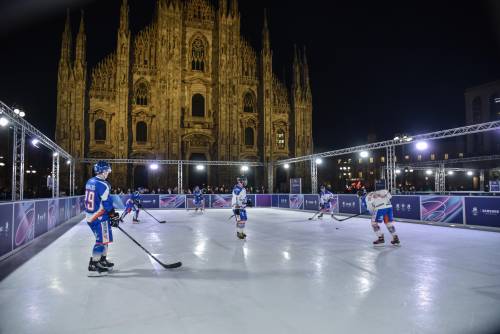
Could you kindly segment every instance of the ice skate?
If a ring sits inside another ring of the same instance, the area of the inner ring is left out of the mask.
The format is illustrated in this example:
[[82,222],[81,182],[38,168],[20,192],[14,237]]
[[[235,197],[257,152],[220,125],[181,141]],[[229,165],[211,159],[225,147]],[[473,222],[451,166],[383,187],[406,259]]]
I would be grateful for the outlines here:
[[395,235],[391,241],[391,244],[395,246],[400,246],[400,241],[397,235]]
[[112,271],[114,268],[114,263],[109,262],[106,257],[107,256],[101,256],[99,263],[105,267],[108,271]]
[[99,262],[101,261],[93,261],[91,257],[89,262],[88,269],[88,276],[91,277],[95,277],[104,276],[108,274],[108,270],[105,266]]
[[384,235],[380,236],[377,240],[373,241],[373,245],[377,247],[380,246],[385,246],[385,244]]
[[322,220],[323,214],[324,213],[320,213],[317,217],[318,219]]
[[242,232],[237,232],[237,236],[238,238],[243,240],[246,239],[246,234]]
[[138,224],[141,222],[139,220],[134,218],[133,220],[133,224]]

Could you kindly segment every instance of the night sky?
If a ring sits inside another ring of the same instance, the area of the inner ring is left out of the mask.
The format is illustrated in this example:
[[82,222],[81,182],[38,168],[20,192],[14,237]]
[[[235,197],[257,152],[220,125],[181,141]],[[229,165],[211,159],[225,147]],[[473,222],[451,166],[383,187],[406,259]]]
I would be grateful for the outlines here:
[[[306,45],[311,74],[314,109],[313,116],[313,129],[316,152],[366,143],[368,133],[376,133],[378,140],[392,138],[395,133],[404,132],[412,134],[463,125],[465,121],[464,90],[469,87],[500,79],[500,7],[496,1],[402,1],[398,2],[296,1],[280,1],[246,0],[239,3],[242,16],[241,32],[259,52],[261,47],[261,31],[264,7],[268,8],[270,17],[271,43],[274,54],[274,70],[281,78],[290,79],[293,45]],[[57,70],[66,6],[71,8],[73,32],[76,38],[80,8],[85,9],[89,69],[115,49],[120,0],[93,1],[59,0],[43,1],[43,8],[36,0],[16,0],[0,6],[0,12],[4,13],[0,27],[0,99],[9,104],[17,104],[27,111],[29,121],[53,138],[55,125]],[[129,0],[132,33],[136,33],[152,20],[155,0]]]

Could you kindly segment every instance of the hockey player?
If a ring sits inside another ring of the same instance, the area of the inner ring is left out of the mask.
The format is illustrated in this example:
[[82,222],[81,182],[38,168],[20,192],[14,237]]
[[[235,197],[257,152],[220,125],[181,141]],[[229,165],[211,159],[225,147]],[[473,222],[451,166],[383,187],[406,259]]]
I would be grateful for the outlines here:
[[96,239],[88,267],[89,276],[97,276],[106,274],[113,269],[114,264],[107,260],[108,244],[113,241],[112,231],[111,227],[118,227],[120,219],[118,214],[115,212],[110,194],[111,185],[105,180],[111,171],[110,165],[105,161],[100,161],[94,165],[94,171],[96,175],[87,181],[85,189],[85,204],[86,220]]
[[366,197],[366,206],[372,215],[371,224],[374,231],[378,238],[372,243],[376,246],[384,246],[385,243],[383,234],[380,230],[379,223],[384,222],[388,231],[390,232],[393,238],[391,242],[392,245],[399,246],[400,242],[394,226],[393,212],[393,208],[390,200],[392,196],[389,191],[384,189],[368,193]]
[[334,214],[330,211],[332,210],[331,201],[333,198],[333,194],[329,191],[326,189],[324,185],[320,185],[320,202],[319,200],[320,207],[320,214],[318,215],[318,219],[322,219],[323,215],[323,213],[325,213]]
[[195,186],[194,190],[193,191],[194,198],[193,199],[193,203],[195,207],[195,212],[197,212],[199,208],[201,212],[203,212],[205,208],[204,205],[205,204],[204,202],[203,193],[198,186]]
[[247,202],[245,185],[247,185],[247,179],[244,177],[237,177],[237,184],[234,186],[232,194],[232,208],[236,219],[237,235],[238,239],[245,239],[246,235],[244,232],[245,224],[247,220],[246,207]]
[[142,205],[140,199],[140,193],[137,191],[135,191],[126,202],[125,205],[125,210],[121,219],[123,219],[126,215],[132,211],[134,211],[133,218],[133,223],[135,224],[139,223],[138,216],[139,216],[140,208],[142,208]]

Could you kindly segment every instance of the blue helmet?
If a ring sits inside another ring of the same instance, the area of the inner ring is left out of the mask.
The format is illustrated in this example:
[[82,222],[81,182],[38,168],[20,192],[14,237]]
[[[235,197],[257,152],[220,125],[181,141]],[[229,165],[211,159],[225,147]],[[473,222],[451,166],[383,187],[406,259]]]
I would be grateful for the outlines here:
[[132,195],[132,199],[139,199],[140,197],[140,193],[137,191],[135,191]]
[[96,174],[100,174],[106,172],[106,171],[111,172],[111,167],[109,163],[101,160],[102,161],[98,161],[94,166],[94,171]]

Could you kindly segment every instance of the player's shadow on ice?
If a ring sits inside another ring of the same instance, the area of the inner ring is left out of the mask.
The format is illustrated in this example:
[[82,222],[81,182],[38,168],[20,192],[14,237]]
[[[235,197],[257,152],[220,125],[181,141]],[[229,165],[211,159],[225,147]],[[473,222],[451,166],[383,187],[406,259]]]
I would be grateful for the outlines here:
[[306,278],[314,275],[314,271],[298,270],[284,270],[280,271],[276,270],[257,272],[250,272],[243,270],[221,269],[196,269],[188,267],[181,267],[180,269],[168,270],[162,268],[156,269],[139,269],[119,270],[107,275],[107,278],[113,279],[117,279],[135,277],[149,278],[172,279],[212,280],[217,280],[236,281],[252,279],[252,280],[269,278],[280,279],[278,278],[302,277]]

